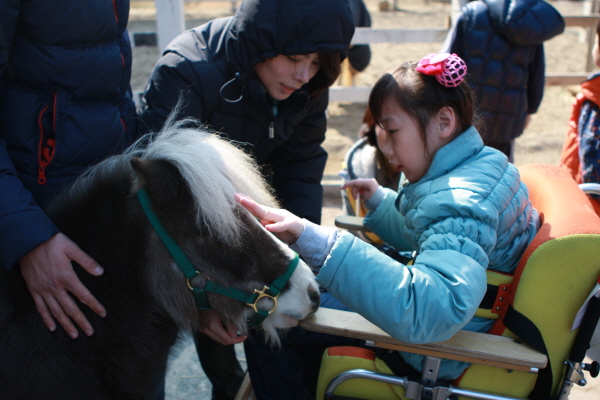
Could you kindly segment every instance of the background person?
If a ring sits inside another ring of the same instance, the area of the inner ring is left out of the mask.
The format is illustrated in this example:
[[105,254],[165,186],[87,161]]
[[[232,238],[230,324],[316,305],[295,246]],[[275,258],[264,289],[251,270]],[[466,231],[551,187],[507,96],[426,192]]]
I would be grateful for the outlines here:
[[[577,94],[572,107],[568,130],[561,153],[560,165],[570,173],[577,183],[600,183],[600,117],[599,113],[600,107],[600,73],[596,72],[588,77],[581,85],[581,92]],[[599,47],[600,37],[600,20],[595,25],[596,33],[595,42],[592,50],[592,54],[596,66],[600,68],[600,51]],[[596,212],[600,216],[600,200],[594,196],[592,203]]]
[[135,109],[129,84],[131,73],[131,49],[126,28],[129,10],[129,0],[49,1],[0,0],[0,141],[0,267],[20,269],[46,326],[54,332],[57,321],[71,337],[76,338],[80,333],[78,328],[87,335],[93,335],[93,328],[80,310],[72,296],[101,316],[107,311],[82,284],[73,270],[71,262],[76,262],[92,275],[102,275],[102,268],[62,233],[43,212],[43,207],[57,192],[70,183],[89,166],[124,149],[135,139],[136,125]]
[[509,161],[513,162],[514,140],[523,133],[530,120],[530,116],[537,112],[543,97],[545,78],[545,62],[543,42],[563,32],[565,25],[563,18],[555,8],[544,0],[482,0],[467,3],[452,29],[449,33],[443,48],[444,52],[455,53],[465,61],[469,69],[468,82],[475,94],[477,111],[481,116],[483,126],[480,132],[486,145],[499,149],[509,157]]
[[[284,207],[315,223],[320,223],[323,193],[321,183],[327,155],[321,145],[325,137],[329,86],[335,82],[339,74],[341,62],[346,56],[355,27],[347,0],[244,0],[234,16],[213,20],[184,33],[170,43],[155,67],[144,96],[146,104],[141,116],[140,128],[143,132],[159,130],[181,97],[183,102],[177,118],[192,117],[206,124],[219,134],[239,142],[244,149],[255,157]],[[213,399],[229,399],[235,396],[243,376],[232,344],[246,340],[244,336],[238,337],[235,329],[224,326],[218,314],[211,311],[202,311],[211,322],[210,328],[195,336],[196,347],[204,370],[213,384]]]

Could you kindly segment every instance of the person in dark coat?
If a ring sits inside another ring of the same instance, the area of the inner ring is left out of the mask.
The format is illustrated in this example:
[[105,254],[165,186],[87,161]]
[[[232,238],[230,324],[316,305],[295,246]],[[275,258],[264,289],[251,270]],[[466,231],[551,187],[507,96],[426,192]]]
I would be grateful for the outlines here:
[[[177,118],[193,117],[219,134],[236,141],[256,159],[284,207],[315,223],[320,224],[323,192],[321,185],[327,154],[321,145],[325,138],[328,88],[338,78],[341,62],[346,56],[354,30],[353,18],[347,0],[244,0],[233,16],[214,20],[183,33],[169,44],[155,67],[144,95],[145,107],[141,114],[140,129],[144,132],[159,130],[173,109],[180,103]],[[194,335],[201,364],[213,384],[213,399],[226,399],[234,397],[243,375],[231,344],[242,342],[246,337],[238,337],[234,328],[225,327],[216,313],[203,310],[204,317],[212,321],[210,330]]]
[[0,0],[0,128],[0,268],[20,269],[44,322],[51,331],[56,330],[56,320],[73,339],[79,335],[76,325],[87,335],[93,335],[93,329],[75,302],[73,296],[100,315],[105,315],[105,309],[81,283],[72,269],[71,261],[76,262],[92,275],[101,275],[102,268],[63,234],[44,213],[43,206],[62,188],[70,183],[89,166],[122,150],[136,138],[136,114],[130,86],[132,53],[126,28],[129,11],[129,0],[96,0],[74,1],[38,0]]
[[[371,57],[371,49],[369,44],[357,44],[350,47],[348,55],[348,60],[352,70],[351,72],[353,76],[357,73],[364,71],[370,63]],[[371,17],[367,8],[362,0],[350,0],[349,4],[352,15],[353,15],[355,27],[371,27]]]
[[522,134],[532,114],[536,113],[542,100],[545,80],[545,62],[543,42],[563,32],[565,25],[563,18],[555,8],[544,0],[484,0],[467,3],[446,40],[444,51],[456,54],[466,62],[469,72],[468,81],[475,94],[478,110],[482,118],[483,128],[481,132],[485,144],[500,150],[513,160],[514,140]]

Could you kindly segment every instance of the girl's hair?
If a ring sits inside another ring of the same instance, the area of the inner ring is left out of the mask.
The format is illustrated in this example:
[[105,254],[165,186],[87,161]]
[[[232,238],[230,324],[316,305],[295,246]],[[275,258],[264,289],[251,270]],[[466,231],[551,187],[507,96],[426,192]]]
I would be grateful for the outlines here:
[[341,70],[341,55],[337,52],[331,53],[319,52],[318,57],[320,65],[320,68],[316,75],[307,83],[310,98],[315,101],[318,99],[321,93],[329,88],[337,79]]
[[368,104],[376,124],[381,125],[382,104],[389,99],[395,101],[404,111],[414,118],[424,142],[427,147],[426,133],[428,123],[442,108],[447,107],[454,109],[457,123],[452,139],[474,124],[475,117],[474,112],[474,95],[465,80],[456,87],[446,87],[439,83],[434,75],[426,75],[415,70],[417,62],[408,62],[397,67],[380,78],[374,86],[371,92]]

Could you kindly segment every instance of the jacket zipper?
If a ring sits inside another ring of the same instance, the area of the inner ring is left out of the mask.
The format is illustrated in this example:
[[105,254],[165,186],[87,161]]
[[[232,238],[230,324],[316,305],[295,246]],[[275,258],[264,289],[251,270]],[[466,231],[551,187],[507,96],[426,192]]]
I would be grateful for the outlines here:
[[[38,182],[41,186],[47,183],[45,171],[48,166],[51,162],[55,154],[56,142],[55,137],[46,138],[46,135],[44,131],[43,121],[43,117],[51,106],[47,105],[38,115],[39,140],[38,147]],[[55,136],[56,131],[57,93],[55,90],[52,100],[52,129]]]
[[[275,121],[274,120],[270,122],[269,127],[269,137],[270,139],[274,139],[275,135],[274,127],[274,123]],[[273,117],[275,118],[277,117],[278,109],[278,102],[277,100],[273,100],[272,111]]]

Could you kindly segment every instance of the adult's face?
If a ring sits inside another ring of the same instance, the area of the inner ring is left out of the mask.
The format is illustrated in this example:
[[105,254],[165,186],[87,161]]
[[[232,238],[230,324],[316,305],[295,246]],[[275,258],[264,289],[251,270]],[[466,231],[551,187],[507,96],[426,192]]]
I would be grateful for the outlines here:
[[291,56],[281,55],[266,60],[265,62],[257,64],[255,68],[257,74],[263,85],[271,97],[276,100],[285,100],[295,91],[299,89],[316,75],[320,67],[318,53],[303,55],[295,55]]

